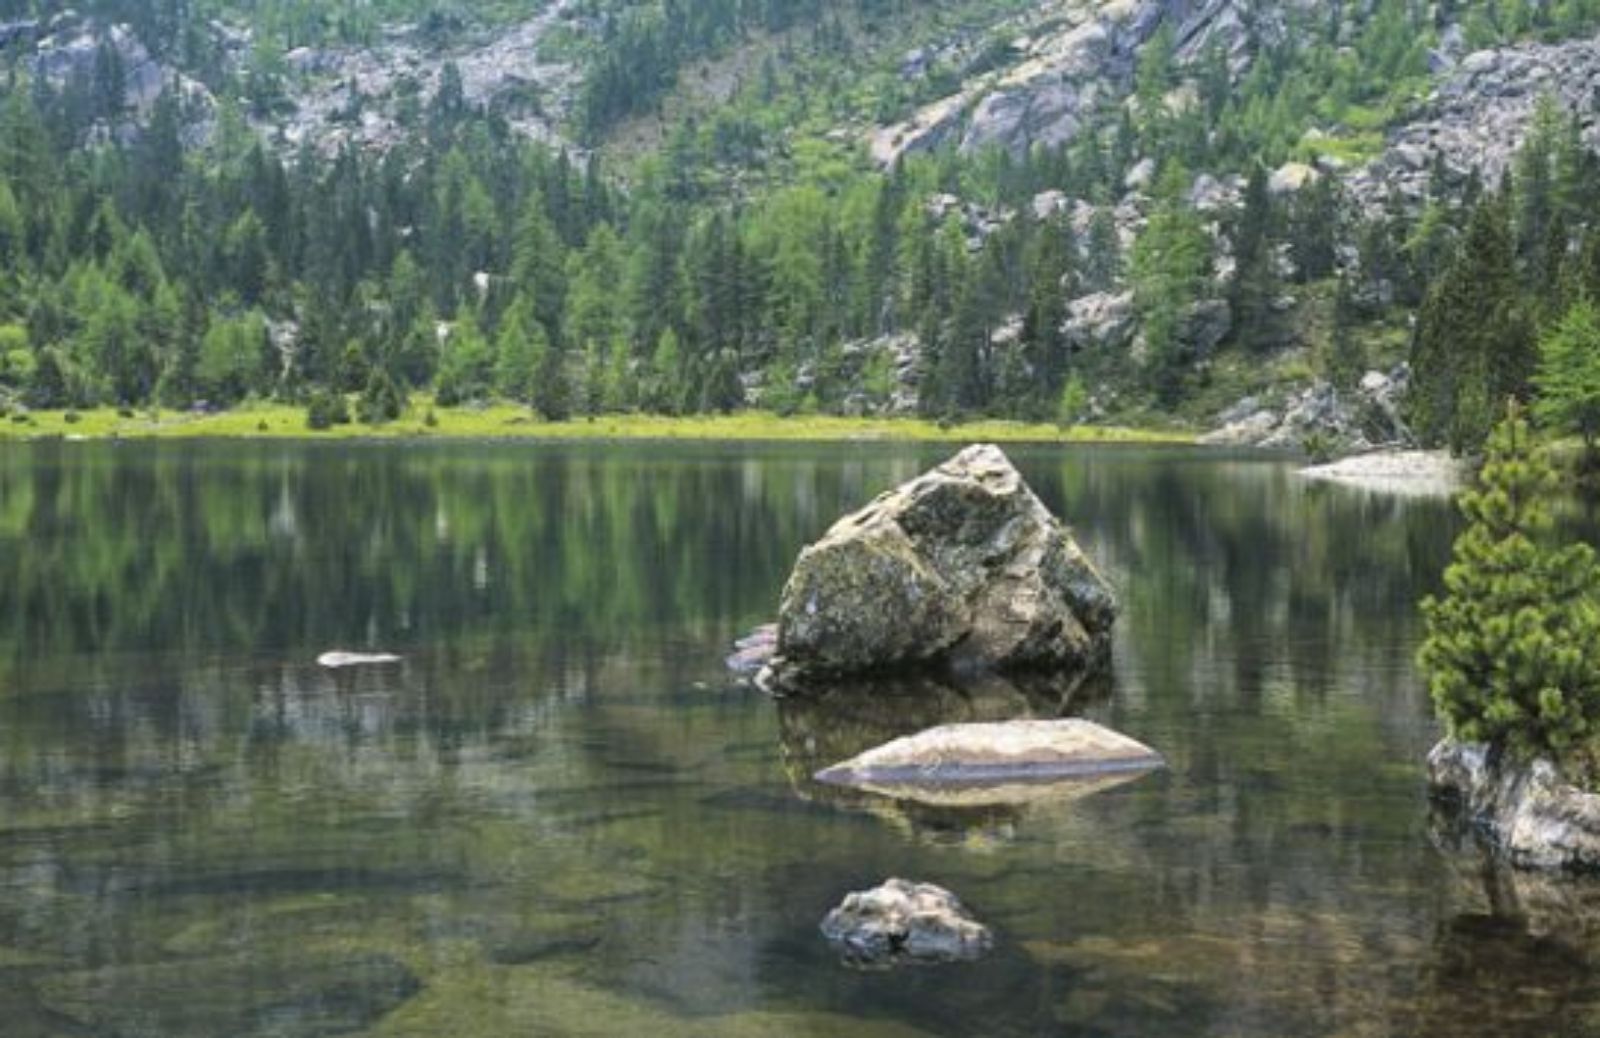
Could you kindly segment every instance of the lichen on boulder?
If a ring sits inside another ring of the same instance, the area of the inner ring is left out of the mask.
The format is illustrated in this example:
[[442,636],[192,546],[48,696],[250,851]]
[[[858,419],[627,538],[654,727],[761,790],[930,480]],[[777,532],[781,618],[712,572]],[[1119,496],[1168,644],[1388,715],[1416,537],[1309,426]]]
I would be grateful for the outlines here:
[[763,679],[768,686],[791,691],[818,680],[926,666],[997,670],[1090,668],[1104,662],[1118,606],[1112,590],[1067,531],[1025,484],[1020,474],[997,446],[977,445],[837,522],[821,540],[803,551],[784,590],[780,608],[777,653]]

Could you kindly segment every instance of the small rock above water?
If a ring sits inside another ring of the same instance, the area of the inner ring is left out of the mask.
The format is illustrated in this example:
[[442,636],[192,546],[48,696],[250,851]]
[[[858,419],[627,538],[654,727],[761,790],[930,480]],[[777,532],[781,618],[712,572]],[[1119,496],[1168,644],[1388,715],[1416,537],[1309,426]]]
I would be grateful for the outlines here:
[[935,664],[970,670],[1086,669],[1104,662],[1118,606],[1113,592],[1068,533],[1037,498],[998,447],[973,446],[932,471],[888,493],[834,525],[827,535],[802,553],[782,595],[776,656],[762,678],[765,685],[790,692],[821,679]]
[[746,679],[754,678],[770,662],[776,651],[778,636],[777,624],[766,624],[758,627],[734,643],[734,651],[725,659],[726,666],[735,676]]
[[387,653],[362,653],[342,651],[330,651],[319,656],[317,660],[318,665],[327,669],[345,669],[357,667],[391,665],[403,662],[400,656]]
[[978,806],[1094,792],[1164,766],[1161,756],[1140,742],[1084,719],[945,725],[893,741],[817,773],[818,782],[851,786],[888,796],[952,806]]
[[1600,869],[1600,795],[1586,792],[1568,783],[1549,760],[1516,761],[1481,744],[1464,743],[1448,738],[1437,744],[1428,757],[1430,781],[1434,794],[1460,808],[1466,819],[1481,829],[1512,864],[1522,868],[1584,870]]
[[820,926],[824,936],[842,950],[847,961],[859,965],[886,966],[902,963],[927,963],[969,961],[980,957],[994,946],[990,929],[975,920],[954,894],[938,886],[893,878],[875,889],[848,894],[841,905],[830,912]]

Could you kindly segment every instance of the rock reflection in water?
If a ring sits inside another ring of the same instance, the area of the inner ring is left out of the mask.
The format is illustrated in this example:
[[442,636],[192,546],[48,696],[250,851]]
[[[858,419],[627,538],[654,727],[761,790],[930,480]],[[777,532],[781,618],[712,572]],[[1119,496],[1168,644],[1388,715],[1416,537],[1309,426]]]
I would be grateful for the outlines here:
[[1600,878],[1591,875],[1532,871],[1511,867],[1449,820],[1438,816],[1434,826],[1456,902],[1462,910],[1438,923],[1431,950],[1420,972],[1414,1020],[1396,1031],[1431,1038],[1517,1034],[1591,1034],[1600,1032]]
[[976,832],[1007,839],[1030,805],[1068,800],[1117,785],[1139,775],[1116,775],[1048,782],[1008,784],[1013,795],[980,795],[975,791],[931,790],[916,798],[818,782],[815,773],[889,741],[942,725],[1069,717],[1111,697],[1112,675],[1101,672],[1004,678],[988,672],[960,682],[932,675],[885,677],[837,684],[805,696],[780,698],[778,708],[783,767],[795,792],[804,800],[871,812],[910,826],[915,833],[931,839],[963,839]]

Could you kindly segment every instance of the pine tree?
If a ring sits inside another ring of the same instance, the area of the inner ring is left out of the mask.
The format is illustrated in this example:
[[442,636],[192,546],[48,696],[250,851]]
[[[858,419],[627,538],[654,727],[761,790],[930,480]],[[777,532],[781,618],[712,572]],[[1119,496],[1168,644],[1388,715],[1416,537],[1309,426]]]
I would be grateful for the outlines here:
[[542,323],[532,316],[526,304],[519,300],[508,312],[502,323],[496,338],[494,377],[495,390],[501,397],[521,403],[531,403],[541,365],[550,348]]
[[1265,168],[1257,165],[1248,181],[1233,238],[1235,267],[1229,290],[1234,316],[1235,335],[1239,343],[1247,348],[1261,350],[1278,344],[1274,305],[1279,293],[1274,207]]
[[437,398],[442,405],[449,406],[466,402],[485,399],[489,394],[492,382],[493,355],[472,314],[462,310],[443,345],[438,379]]
[[1181,393],[1184,323],[1198,297],[1210,259],[1207,234],[1197,215],[1183,202],[1182,189],[1188,178],[1176,165],[1163,174],[1159,205],[1133,249],[1131,271],[1135,308],[1141,319],[1147,350],[1147,361],[1157,394],[1164,404],[1174,404]]
[[653,412],[670,415],[680,413],[683,407],[682,368],[682,356],[677,335],[670,326],[663,329],[650,359],[650,371],[645,393],[645,406]]
[[1095,291],[1109,290],[1122,271],[1121,243],[1114,215],[1109,207],[1102,206],[1096,209],[1090,221],[1085,249],[1084,280],[1085,287]]
[[1478,488],[1462,496],[1461,508],[1470,525],[1456,542],[1454,558],[1445,575],[1445,595],[1422,603],[1428,633],[1418,656],[1438,713],[1454,737],[1523,755],[1566,754],[1593,738],[1600,715],[1600,565],[1588,545],[1553,546],[1549,500],[1558,481],[1546,457],[1534,444],[1518,406],[1511,404],[1506,419],[1493,431]]
[[1294,197],[1290,215],[1289,245],[1297,276],[1302,281],[1320,280],[1333,274],[1337,265],[1337,245],[1342,227],[1341,203],[1334,176],[1321,176],[1308,184]]
[[1347,279],[1339,278],[1335,292],[1330,337],[1330,347],[1326,365],[1326,373],[1330,382],[1341,391],[1353,389],[1366,371],[1367,360],[1362,342],[1354,327],[1354,305],[1351,288]]
[[1056,397],[1064,380],[1068,359],[1068,349],[1063,328],[1066,318],[1066,303],[1071,291],[1071,257],[1075,250],[1070,225],[1062,219],[1044,224],[1038,231],[1029,270],[1029,292],[1022,333],[1028,356],[1028,368],[1034,376],[1031,395],[1035,404],[1046,408]]
[[558,422],[570,418],[572,413],[573,387],[567,368],[565,351],[553,344],[543,352],[537,370],[532,402],[534,407],[547,421]]
[[364,424],[377,425],[396,420],[403,414],[406,406],[406,394],[400,385],[382,365],[374,365],[371,371],[358,406],[360,419]]
[[1419,436],[1427,443],[1448,445],[1458,453],[1476,450],[1485,438],[1493,421],[1493,401],[1525,397],[1536,360],[1536,343],[1521,300],[1508,208],[1502,198],[1490,197],[1476,208],[1458,255],[1423,303],[1411,353],[1416,382],[1412,398],[1412,418]]
[[1540,364],[1534,380],[1539,392],[1534,414],[1544,426],[1555,431],[1579,436],[1585,445],[1586,467],[1593,470],[1596,460],[1596,445],[1600,435],[1600,312],[1588,299],[1580,299],[1543,338],[1540,345]]

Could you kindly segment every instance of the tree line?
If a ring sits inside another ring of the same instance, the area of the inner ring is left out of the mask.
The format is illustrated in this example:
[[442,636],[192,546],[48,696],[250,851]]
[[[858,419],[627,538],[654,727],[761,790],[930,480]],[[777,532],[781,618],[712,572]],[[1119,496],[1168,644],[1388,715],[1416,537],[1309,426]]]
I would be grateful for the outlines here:
[[[1377,104],[1420,61],[1414,9],[1386,0],[1352,28],[1345,5],[1305,15],[1307,32],[1266,48],[1233,90],[1219,49],[1196,59],[1194,104],[1169,103],[1180,82],[1170,30],[1159,30],[1137,69],[1134,97],[1064,148],[908,157],[890,171],[793,163],[758,191],[734,188],[724,121],[683,122],[660,151],[620,172],[519,140],[495,115],[471,110],[452,74],[421,114],[415,139],[386,153],[278,154],[255,140],[226,105],[207,149],[186,150],[183,103],[164,96],[139,135],[83,146],[123,102],[94,74],[58,89],[14,78],[0,116],[0,394],[33,407],[230,405],[251,396],[303,401],[337,421],[348,393],[368,421],[392,418],[419,389],[451,404],[506,397],[551,417],[631,409],[671,413],[738,408],[753,400],[781,412],[882,406],[905,383],[931,417],[984,413],[1036,418],[1083,410],[1086,381],[1115,380],[1129,397],[1172,409],[1192,394],[1218,348],[1265,355],[1299,336],[1282,298],[1293,285],[1333,283],[1344,328],[1415,308],[1416,427],[1426,439],[1469,448],[1482,440],[1494,400],[1533,393],[1537,334],[1600,288],[1600,247],[1588,225],[1600,181],[1575,117],[1545,104],[1509,178],[1494,186],[1438,168],[1426,207],[1356,205],[1327,174],[1284,196],[1268,189],[1275,159],[1316,157],[1284,145],[1317,105]],[[1140,351],[1097,352],[1065,334],[1069,299],[1127,287],[1140,324]],[[1196,169],[1243,176],[1239,200],[1215,212],[1197,199]],[[1357,335],[1337,334],[1322,369],[1346,386],[1365,369]],[[1142,228],[1130,244],[1117,207],[1138,167],[1145,167]],[[757,83],[727,108],[760,136],[773,104]],[[1232,315],[1222,340],[1196,332],[1196,316],[1220,300]],[[902,332],[919,347],[898,355],[880,342]],[[1314,103],[1293,81],[1299,69],[1324,93]],[[1330,64],[1335,41],[1358,41]],[[1041,196],[1079,203],[1034,208]]]

